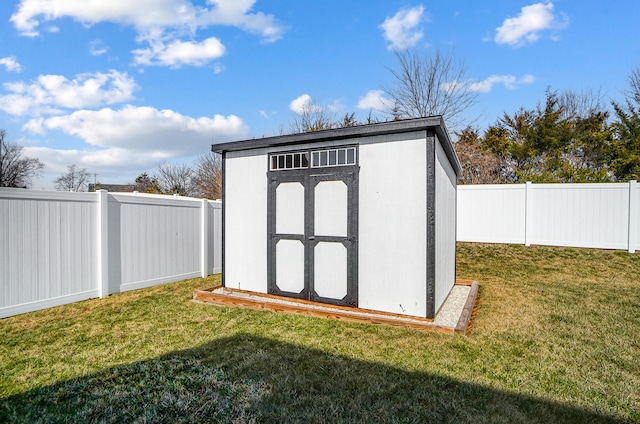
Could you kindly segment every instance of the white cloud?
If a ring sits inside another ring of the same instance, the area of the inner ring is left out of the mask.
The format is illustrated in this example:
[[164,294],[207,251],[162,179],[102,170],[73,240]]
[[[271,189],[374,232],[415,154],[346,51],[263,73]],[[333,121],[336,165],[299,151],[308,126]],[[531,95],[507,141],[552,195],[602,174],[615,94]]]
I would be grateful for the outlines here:
[[423,33],[418,27],[423,20],[424,7],[421,5],[413,8],[407,8],[399,10],[393,17],[388,18],[379,26],[383,31],[385,40],[389,41],[388,50],[401,50],[409,48],[413,46],[423,37]]
[[522,7],[521,12],[518,16],[505,19],[502,25],[496,29],[496,34],[494,40],[499,44],[507,44],[516,47],[518,47],[535,42],[541,37],[541,32],[548,30],[556,30],[565,28],[568,24],[568,20],[565,16],[561,22],[553,13],[554,6],[553,3],[536,3],[531,5]]
[[166,158],[194,154],[206,149],[213,138],[218,142],[242,138],[248,136],[248,129],[242,120],[235,115],[192,118],[171,110],[160,110],[150,107],[138,107],[127,105],[118,110],[107,108],[95,111],[89,110],[79,110],[67,115],[32,119],[22,128],[33,133],[44,134],[48,131],[55,130],[77,137],[90,145],[98,148],[121,149],[133,155],[142,154]]
[[213,70],[215,74],[218,74],[224,72],[225,68],[225,66],[219,63],[217,63],[213,65]]
[[48,147],[25,147],[23,151],[27,157],[36,157],[45,163],[47,172],[53,174],[60,174],[66,171],[66,167],[71,164],[75,164],[82,168],[86,168],[92,173],[94,172],[99,173],[128,171],[132,173],[140,173],[144,170],[166,160],[167,156],[153,152],[145,154],[133,154],[129,150],[117,148],[101,149],[55,149]]
[[78,138],[84,142],[75,148],[59,149],[43,146],[29,146],[24,148],[25,156],[39,158],[46,165],[44,179],[34,182],[34,187],[52,188],[50,182],[65,171],[67,165],[74,164],[86,168],[91,173],[98,173],[98,181],[118,183],[130,182],[142,172],[150,172],[161,163],[173,160],[190,161],[196,155],[210,150],[211,143],[248,138],[248,129],[242,120],[235,115],[192,118],[170,110],[159,110],[149,107],[136,107],[128,105],[118,110],[107,108],[97,111],[83,110],[74,112],[69,115],[31,119],[22,129],[45,136],[50,131],[58,131]]
[[9,57],[0,58],[0,65],[4,66],[8,72],[13,72],[20,73],[22,69],[21,66],[17,60],[15,56],[7,56]]
[[221,57],[225,52],[225,48],[218,38],[212,37],[199,43],[197,42],[182,41],[176,40],[166,45],[161,42],[151,42],[151,48],[134,50],[134,63],[141,65],[150,65],[169,66],[173,68],[178,68],[184,65],[198,66],[202,66],[214,59]]
[[302,95],[298,97],[290,102],[289,108],[293,113],[301,114],[309,110],[309,108],[313,106],[313,101],[310,95],[306,94],[302,94]]
[[97,39],[90,42],[90,54],[94,56],[98,56],[106,53],[110,49],[100,40]]
[[186,26],[196,18],[199,8],[194,7],[190,2],[182,0],[139,0],[135,1],[127,0],[86,0],[82,1],[72,0],[21,0],[16,12],[9,19],[23,36],[39,36],[38,26],[42,23],[64,18],[71,18],[87,26],[102,22],[113,22],[123,24],[132,25],[140,31],[158,28]]
[[[218,38],[211,37],[203,41],[187,41],[181,40],[186,36],[190,39],[194,38],[197,30],[217,25],[233,26],[261,37],[263,42],[275,42],[281,38],[286,28],[279,24],[273,15],[252,11],[256,0],[207,0],[205,5],[195,4],[190,0],[82,0],[21,0],[17,9],[10,19],[18,31],[25,36],[38,36],[40,24],[68,17],[88,26],[101,22],[111,22],[134,27],[138,34],[137,39],[138,43],[148,43],[149,47],[133,51],[135,63],[147,65],[163,65],[176,67],[183,65],[201,66],[205,63],[224,54],[224,47]],[[186,50],[183,54],[180,49]]]
[[380,90],[370,90],[365,96],[360,98],[357,105],[357,109],[371,109],[379,111],[383,111],[392,108],[394,103],[391,99],[384,97],[384,91]]
[[43,114],[60,114],[65,109],[73,109],[97,107],[128,101],[134,99],[133,92],[137,87],[133,78],[124,73],[112,70],[106,73],[92,73],[78,74],[72,81],[61,75],[41,75],[34,81],[30,83],[18,82],[11,82],[3,84],[4,89],[12,94],[0,95],[0,110],[13,115],[21,116],[25,115],[36,116]]
[[445,84],[443,88],[446,90],[457,90],[467,87],[471,92],[482,93],[487,93],[491,91],[495,85],[502,85],[509,90],[514,90],[525,84],[530,84],[535,81],[535,77],[532,75],[525,75],[519,79],[512,75],[491,75],[484,80],[476,82],[470,80],[462,82],[455,81]]
[[277,23],[274,16],[265,14],[261,12],[253,13],[249,13],[257,0],[208,0],[208,3],[216,6],[201,13],[198,20],[199,25],[203,26],[214,25],[223,25],[234,26],[254,34],[261,36],[264,42],[274,42],[281,39],[285,28]]

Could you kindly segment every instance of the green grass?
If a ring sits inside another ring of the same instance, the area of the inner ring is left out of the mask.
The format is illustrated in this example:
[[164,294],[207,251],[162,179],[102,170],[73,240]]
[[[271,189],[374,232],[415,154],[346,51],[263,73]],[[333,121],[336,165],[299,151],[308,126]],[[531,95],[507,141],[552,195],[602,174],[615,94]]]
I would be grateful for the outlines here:
[[191,301],[193,290],[215,284],[219,277],[190,280],[73,304],[0,320],[0,422],[488,422],[640,422],[640,254],[584,249],[467,244],[458,244],[457,276],[480,281],[479,307],[468,337],[200,304]]

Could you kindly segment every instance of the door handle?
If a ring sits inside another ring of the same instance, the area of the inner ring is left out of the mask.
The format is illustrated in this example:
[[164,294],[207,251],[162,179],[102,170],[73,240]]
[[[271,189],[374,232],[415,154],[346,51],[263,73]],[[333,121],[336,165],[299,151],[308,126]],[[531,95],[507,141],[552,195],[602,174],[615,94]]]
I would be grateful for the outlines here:
[[308,240],[312,241],[316,239],[315,238],[314,236],[310,236],[309,238],[308,236]]

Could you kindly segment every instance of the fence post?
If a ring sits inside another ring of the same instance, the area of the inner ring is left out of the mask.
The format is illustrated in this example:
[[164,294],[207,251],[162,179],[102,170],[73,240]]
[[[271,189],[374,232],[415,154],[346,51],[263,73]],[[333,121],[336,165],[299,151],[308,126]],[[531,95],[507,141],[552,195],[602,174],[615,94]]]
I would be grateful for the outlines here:
[[208,253],[209,223],[209,203],[207,199],[202,199],[201,226],[201,274],[202,278],[207,278],[209,270],[209,265],[208,261],[209,257]]
[[629,215],[628,232],[629,230],[628,239],[628,253],[635,253],[635,248],[637,244],[638,240],[637,241],[639,214],[637,188],[637,181],[632,179],[629,183]]
[[525,187],[525,246],[531,246],[532,222],[532,182],[526,182]]
[[97,206],[97,260],[98,288],[100,299],[109,296],[109,257],[108,234],[108,192],[105,190],[97,190],[98,201]]

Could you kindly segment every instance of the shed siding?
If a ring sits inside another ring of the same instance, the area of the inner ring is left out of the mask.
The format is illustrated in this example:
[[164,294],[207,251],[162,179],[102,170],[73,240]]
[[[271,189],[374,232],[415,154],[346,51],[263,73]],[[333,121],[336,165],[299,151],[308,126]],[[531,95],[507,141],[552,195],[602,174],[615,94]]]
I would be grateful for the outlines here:
[[268,162],[266,148],[252,151],[226,152],[225,164],[224,222],[225,228],[224,271],[224,282],[227,287],[263,293],[267,293],[267,184],[268,180],[266,175]]
[[436,219],[435,242],[436,251],[435,274],[435,308],[436,314],[444,302],[455,282],[456,230],[456,176],[438,139],[436,137],[436,171],[435,175],[436,199]]
[[426,154],[426,131],[379,136],[360,139],[359,156],[360,171],[359,182],[359,278],[358,287],[359,307],[383,311],[424,317],[426,313],[426,271],[425,267],[426,247],[426,189],[427,173],[425,160]]

